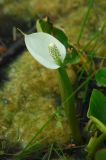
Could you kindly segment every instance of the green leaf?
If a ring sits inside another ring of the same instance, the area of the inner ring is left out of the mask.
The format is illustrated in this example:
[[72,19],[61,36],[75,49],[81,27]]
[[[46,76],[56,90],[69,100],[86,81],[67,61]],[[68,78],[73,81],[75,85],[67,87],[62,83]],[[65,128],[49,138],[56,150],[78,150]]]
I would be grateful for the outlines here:
[[95,77],[96,80],[98,85],[101,86],[106,87],[106,67],[102,67],[104,68],[99,69],[96,74]]
[[48,18],[43,19],[37,20],[36,24],[36,28],[38,32],[44,32],[48,33],[52,35],[56,38],[67,48],[69,47],[68,39],[64,32],[60,29],[56,27],[53,26],[53,25]]
[[76,64],[80,62],[80,57],[76,49],[73,47],[71,52],[67,54],[65,60],[65,64],[69,63],[70,64]]
[[44,19],[37,20],[36,24],[36,28],[38,32],[45,32],[51,34],[52,32],[52,27],[53,27],[51,22],[46,18]]
[[105,134],[106,134],[106,96],[105,96],[99,91],[95,89],[94,89],[91,96],[90,101],[88,112],[87,114],[88,118],[90,118],[95,124],[98,129]]
[[98,151],[95,156],[95,160],[106,160],[106,149],[102,149]]
[[52,32],[55,37],[67,48],[69,47],[68,38],[67,37],[63,31],[55,27],[54,26]]

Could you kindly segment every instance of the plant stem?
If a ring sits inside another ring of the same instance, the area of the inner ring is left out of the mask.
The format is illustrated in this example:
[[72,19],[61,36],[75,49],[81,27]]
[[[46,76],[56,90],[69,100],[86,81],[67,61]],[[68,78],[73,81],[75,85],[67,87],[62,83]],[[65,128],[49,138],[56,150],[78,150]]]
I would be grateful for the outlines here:
[[103,142],[106,138],[106,136],[103,132],[98,138],[96,134],[92,137],[90,139],[88,144],[86,148],[88,153],[87,157],[86,158],[87,160],[91,160],[93,157],[97,149]]
[[[81,137],[78,123],[76,118],[76,114],[75,103],[73,95],[70,99],[69,98],[67,102],[66,99],[71,96],[69,95],[72,95],[73,91],[72,89],[72,85],[69,79],[66,71],[64,67],[60,67],[58,70],[59,84],[60,86],[61,98],[64,105],[63,106],[65,110],[66,114],[67,115],[70,126],[71,132],[71,137],[75,140],[77,141],[75,142],[81,143]],[[65,103],[63,102],[66,101]]]
[[84,129],[84,132],[88,132],[89,131],[92,124],[93,123],[91,119],[90,119],[86,125]]

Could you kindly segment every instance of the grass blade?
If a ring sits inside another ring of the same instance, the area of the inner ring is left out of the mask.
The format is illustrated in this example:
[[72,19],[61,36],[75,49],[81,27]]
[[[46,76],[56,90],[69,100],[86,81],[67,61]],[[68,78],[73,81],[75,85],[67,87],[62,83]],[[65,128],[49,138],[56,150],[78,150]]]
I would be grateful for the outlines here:
[[88,9],[83,19],[81,26],[80,32],[78,36],[77,43],[78,45],[80,42],[80,40],[83,34],[84,29],[86,25],[89,15],[91,8],[92,10],[94,0],[89,0],[88,3]]

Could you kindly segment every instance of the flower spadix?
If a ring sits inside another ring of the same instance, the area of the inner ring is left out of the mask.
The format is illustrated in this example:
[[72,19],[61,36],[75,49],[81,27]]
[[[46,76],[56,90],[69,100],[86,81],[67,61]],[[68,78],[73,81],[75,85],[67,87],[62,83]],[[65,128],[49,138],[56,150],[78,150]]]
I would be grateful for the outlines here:
[[24,37],[25,35],[25,43],[27,48],[33,57],[41,64],[46,67],[51,69],[55,69],[59,68],[62,64],[66,55],[66,50],[63,44],[58,40],[54,37],[50,35],[47,33],[41,32],[37,32],[39,33],[35,33],[28,35],[25,34]]

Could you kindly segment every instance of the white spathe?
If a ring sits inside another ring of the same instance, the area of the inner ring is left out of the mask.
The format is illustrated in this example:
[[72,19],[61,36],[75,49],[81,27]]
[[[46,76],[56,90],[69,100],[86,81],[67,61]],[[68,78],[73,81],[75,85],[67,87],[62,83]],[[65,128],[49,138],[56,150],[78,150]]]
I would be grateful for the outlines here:
[[33,57],[41,64],[46,67],[50,69],[56,69],[60,67],[59,65],[55,63],[55,61],[51,55],[50,56],[49,49],[49,45],[52,44],[56,45],[56,47],[57,47],[61,57],[60,57],[62,62],[63,62],[66,55],[66,49],[62,43],[54,37],[47,33],[42,32],[38,32],[36,33],[35,33],[28,35],[25,34],[24,37],[25,35],[25,43],[27,48]]

